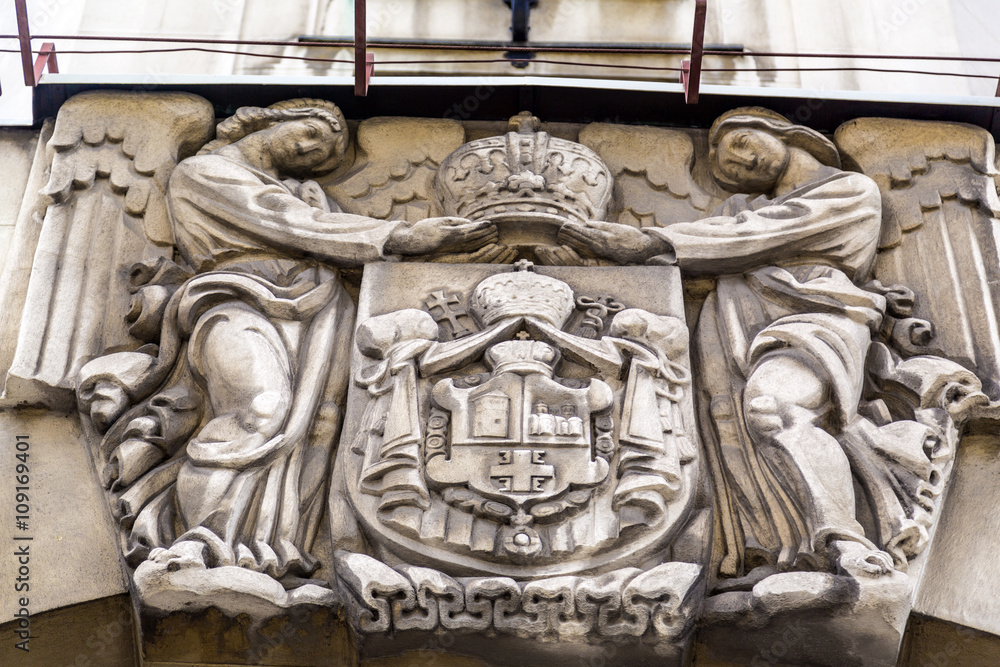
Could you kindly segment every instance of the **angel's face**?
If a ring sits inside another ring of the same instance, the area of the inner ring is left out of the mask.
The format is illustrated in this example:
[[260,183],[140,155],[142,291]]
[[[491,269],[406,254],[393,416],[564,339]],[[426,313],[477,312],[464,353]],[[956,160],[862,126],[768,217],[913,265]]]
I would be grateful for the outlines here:
[[788,163],[789,151],[786,145],[778,138],[767,132],[757,129],[742,128],[731,130],[721,138],[716,149],[716,160],[719,173],[733,182],[743,185],[748,192],[767,192],[772,190]]
[[336,136],[334,130],[325,121],[315,118],[308,118],[300,120],[285,121],[269,129],[268,143],[272,164],[281,172],[290,175],[307,175],[316,167],[327,161],[335,150]]

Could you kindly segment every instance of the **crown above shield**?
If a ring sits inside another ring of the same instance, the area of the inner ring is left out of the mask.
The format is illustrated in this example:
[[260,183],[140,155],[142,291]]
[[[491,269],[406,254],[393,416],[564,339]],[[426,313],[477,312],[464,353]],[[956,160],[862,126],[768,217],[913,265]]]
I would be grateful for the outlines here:
[[485,352],[484,358],[495,376],[507,372],[524,375],[534,373],[545,375],[551,377],[555,366],[560,356],[558,350],[545,342],[529,340],[512,340],[495,344]]
[[508,133],[466,143],[447,157],[438,170],[436,188],[446,214],[477,220],[490,220],[498,226],[502,243],[516,246],[557,245],[556,234],[564,222],[573,221],[604,220],[611,195],[613,180],[609,169],[595,152],[581,144],[552,136],[540,130],[538,118],[523,112],[510,120]]
[[477,285],[469,301],[470,309],[485,327],[498,321],[513,317],[533,316],[561,329],[575,309],[574,293],[567,283],[526,269],[513,272],[496,274],[485,279]]

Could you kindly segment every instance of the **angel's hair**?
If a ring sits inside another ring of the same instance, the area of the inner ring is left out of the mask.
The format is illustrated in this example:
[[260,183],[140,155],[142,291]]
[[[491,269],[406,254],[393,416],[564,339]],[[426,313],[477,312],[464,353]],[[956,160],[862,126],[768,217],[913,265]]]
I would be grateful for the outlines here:
[[249,106],[239,108],[234,115],[220,122],[216,129],[216,139],[208,143],[199,151],[197,155],[204,155],[231,144],[256,132],[264,130],[283,122],[315,118],[326,122],[332,129],[336,138],[333,150],[329,159],[311,170],[314,174],[322,174],[333,170],[340,164],[346,150],[348,138],[345,119],[337,106],[325,100],[298,98],[277,103],[266,108]]
[[757,129],[770,133],[791,147],[795,147],[805,150],[822,164],[841,169],[841,160],[837,148],[831,141],[818,132],[810,128],[794,124],[776,112],[760,107],[741,107],[722,114],[712,125],[709,131],[710,165],[715,180],[726,189],[735,192],[740,192],[742,185],[731,180],[720,170],[717,159],[717,148],[723,136],[730,131],[739,128]]

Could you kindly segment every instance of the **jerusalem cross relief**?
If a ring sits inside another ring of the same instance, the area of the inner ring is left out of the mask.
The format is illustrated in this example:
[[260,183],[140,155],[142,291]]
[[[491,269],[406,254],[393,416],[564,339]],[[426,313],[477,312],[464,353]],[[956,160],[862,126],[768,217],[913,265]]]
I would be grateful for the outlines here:
[[[1000,342],[997,338],[997,200],[992,136],[970,127],[878,119],[851,121],[829,137],[762,108],[734,108],[703,131],[593,123],[552,135],[528,112],[467,143],[465,126],[450,120],[383,118],[363,120],[353,137],[336,104],[307,98],[242,109],[213,129],[210,104],[192,95],[87,93],[63,105],[50,143],[52,167],[42,195],[39,261],[62,257],[72,235],[97,234],[85,253],[53,264],[59,280],[28,284],[22,330],[48,332],[19,340],[5,385],[9,397],[79,406],[145,623],[216,609],[257,629],[302,609],[342,614],[364,656],[397,654],[447,632],[461,651],[502,665],[596,656],[612,645],[621,660],[684,663],[696,637],[722,661],[761,647],[795,621],[808,638],[789,659],[810,664],[892,664],[964,427],[999,413]],[[113,286],[100,300],[65,298],[76,284]],[[68,336],[37,316],[78,323],[85,335]]]

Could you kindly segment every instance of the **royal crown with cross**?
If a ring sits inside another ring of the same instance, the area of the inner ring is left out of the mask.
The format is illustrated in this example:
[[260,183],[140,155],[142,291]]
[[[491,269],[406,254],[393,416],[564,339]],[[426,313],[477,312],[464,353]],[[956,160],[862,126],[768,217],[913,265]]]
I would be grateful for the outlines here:
[[540,120],[529,113],[523,112],[509,120],[507,134],[469,142],[456,150],[443,161],[437,173],[436,189],[446,214],[494,222],[500,231],[501,242],[513,245],[554,244],[556,231],[567,221],[603,220],[611,197],[613,181],[612,174],[599,156],[584,145],[556,137],[540,130]]

